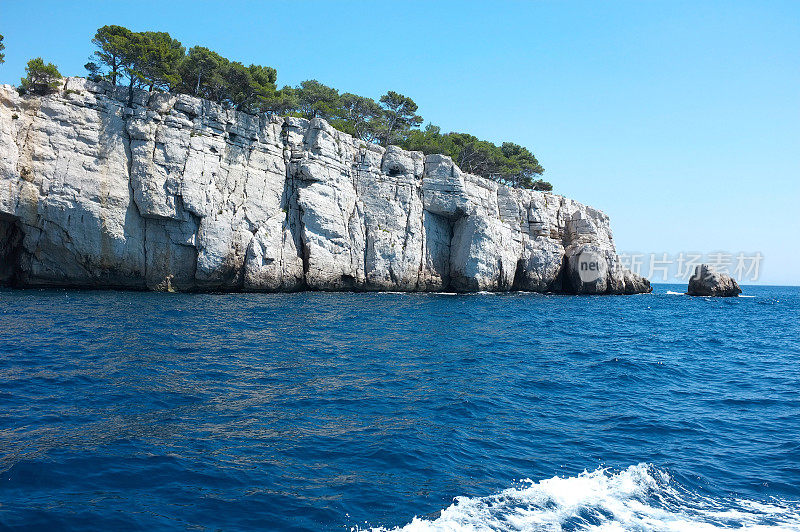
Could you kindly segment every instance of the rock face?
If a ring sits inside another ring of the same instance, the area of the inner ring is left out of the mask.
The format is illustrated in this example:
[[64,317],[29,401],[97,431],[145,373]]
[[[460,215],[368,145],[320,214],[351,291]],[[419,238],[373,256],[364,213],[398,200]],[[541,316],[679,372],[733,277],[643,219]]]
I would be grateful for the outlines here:
[[[0,86],[0,283],[21,286],[107,287],[160,290],[284,291],[300,290],[495,291],[519,290],[601,294],[650,292],[649,282],[620,266],[606,214],[558,195],[510,188],[462,171],[447,157],[365,144],[319,120],[256,117],[185,95],[137,92],[129,108],[126,89],[68,77],[60,93],[45,97],[19,96],[11,86]],[[607,261],[604,276],[588,284],[575,274],[575,257],[588,250]]]
[[689,281],[687,294],[695,296],[709,296],[730,297],[740,295],[742,291],[736,281],[728,275],[716,272],[712,267],[706,264],[701,264],[696,267],[694,274]]

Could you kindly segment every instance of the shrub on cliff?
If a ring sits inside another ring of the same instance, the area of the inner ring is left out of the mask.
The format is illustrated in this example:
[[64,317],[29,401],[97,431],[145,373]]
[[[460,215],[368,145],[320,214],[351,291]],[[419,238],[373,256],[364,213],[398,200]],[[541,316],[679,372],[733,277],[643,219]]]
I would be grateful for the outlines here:
[[20,89],[25,93],[29,92],[35,94],[44,95],[58,90],[62,77],[56,66],[51,63],[45,63],[41,57],[37,57],[28,61],[26,68],[26,76],[21,79]]

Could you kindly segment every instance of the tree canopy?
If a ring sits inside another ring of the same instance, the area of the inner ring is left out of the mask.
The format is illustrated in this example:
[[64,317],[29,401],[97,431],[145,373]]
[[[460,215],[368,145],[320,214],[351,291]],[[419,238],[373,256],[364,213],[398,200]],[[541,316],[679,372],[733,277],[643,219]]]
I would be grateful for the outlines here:
[[388,91],[386,95],[381,96],[380,103],[384,110],[383,117],[383,123],[379,134],[379,138],[382,145],[386,146],[392,143],[399,143],[403,141],[410,130],[419,126],[423,122],[422,117],[416,114],[418,107],[416,103],[410,98],[393,91]]
[[275,82],[277,73],[274,68],[251,64],[246,67],[241,62],[229,62],[223,70],[222,75],[224,89],[227,93],[224,98],[231,103],[233,107],[239,110],[255,113],[261,112],[262,103],[275,91]]
[[302,117],[309,118],[313,118],[317,117],[329,119],[335,116],[339,104],[340,98],[338,91],[321,83],[316,80],[306,80],[301,83],[298,89],[298,106],[297,110]]
[[261,103],[262,110],[268,115],[274,115],[285,116],[294,112],[299,106],[298,89],[289,86],[285,86],[279,90],[275,90],[266,97]]
[[340,98],[337,115],[330,123],[336,127],[362,140],[369,142],[374,142],[378,141],[383,111],[381,106],[370,98],[365,97],[350,93],[343,93]]
[[156,88],[168,91],[179,83],[179,67],[184,58],[185,50],[181,43],[165,32],[141,32],[139,36],[141,47],[140,51],[144,56],[140,66],[140,74],[142,81],[151,91]]
[[130,89],[131,99],[134,87],[144,87],[151,91],[156,90],[185,93],[226,104],[239,110],[256,113],[261,111],[260,104],[274,92],[277,73],[274,68],[253,64],[246,66],[239,62],[231,61],[206,48],[198,46],[190,48],[187,54],[183,44],[165,32],[135,32],[120,26],[111,25],[100,27],[92,41],[97,48],[92,59],[85,66],[89,73],[89,78],[96,81],[106,80],[116,85],[119,80],[124,80]]
[[217,53],[199,45],[188,49],[188,53],[179,66],[179,73],[180,81],[176,88],[178,92],[189,94],[198,97],[216,101],[220,100],[224,83],[223,72],[228,61]]
[[28,61],[26,68],[26,76],[22,78],[20,88],[25,92],[29,92],[34,94],[43,95],[56,91],[61,83],[62,76],[55,65],[51,63],[45,63],[41,57],[37,57]]
[[423,130],[419,129],[423,119],[418,113],[418,105],[409,97],[394,91],[389,91],[377,100],[347,92],[343,93],[314,79],[304,81],[297,86],[276,87],[277,71],[271,67],[232,61],[205,47],[194,46],[186,50],[182,44],[165,32],[134,32],[121,26],[110,25],[99,28],[92,41],[97,48],[86,68],[92,80],[128,85],[132,101],[134,88],[183,93],[210,100],[248,113],[325,119],[334,127],[366,142],[379,143],[384,146],[395,144],[410,150],[449,155],[464,171],[480,175],[508,185],[541,190],[552,190],[551,184],[537,178],[545,171],[534,155],[527,148],[511,142],[503,142],[500,146],[466,133],[442,133],[439,127],[430,124]]
[[499,146],[466,133],[450,133],[442,134],[440,127],[428,123],[424,130],[412,130],[401,145],[404,149],[421,151],[426,154],[441,153],[450,156],[462,170],[493,179],[506,185],[539,190],[552,190],[552,186],[545,181],[533,179],[543,173],[544,169],[533,154],[526,148],[514,143],[507,142]]
[[2,34],[0,34],[0,64],[4,63],[4,53],[2,53],[5,48],[5,44],[4,46],[3,41],[4,38]]
[[131,38],[132,32],[125,27],[114,25],[107,25],[98,29],[91,43],[100,48],[93,54],[95,61],[90,60],[85,66],[90,74],[89,78],[96,81],[107,80],[116,85],[121,74],[122,60],[126,50],[128,42]]

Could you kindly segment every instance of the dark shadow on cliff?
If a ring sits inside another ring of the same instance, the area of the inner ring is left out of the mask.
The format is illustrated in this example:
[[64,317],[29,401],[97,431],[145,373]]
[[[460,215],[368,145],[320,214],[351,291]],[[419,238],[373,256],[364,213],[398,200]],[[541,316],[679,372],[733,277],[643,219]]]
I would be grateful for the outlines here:
[[23,231],[17,218],[0,214],[0,286],[18,286],[22,281],[21,277],[22,271],[20,265],[20,261],[22,254]]

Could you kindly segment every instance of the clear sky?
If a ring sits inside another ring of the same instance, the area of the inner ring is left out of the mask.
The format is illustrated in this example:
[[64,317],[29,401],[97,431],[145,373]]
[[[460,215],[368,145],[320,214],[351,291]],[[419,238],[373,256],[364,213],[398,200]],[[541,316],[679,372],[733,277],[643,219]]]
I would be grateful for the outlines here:
[[404,93],[418,102],[421,116],[446,130],[465,131],[496,142],[510,140],[527,146],[537,155],[556,191],[609,213],[619,251],[668,253],[670,259],[680,252],[762,252],[761,283],[800,284],[800,183],[800,1],[466,2],[311,2],[65,1],[0,0],[0,34],[5,35],[6,63],[0,66],[0,82],[17,84],[28,59],[39,56],[58,65],[64,75],[83,75],[95,29],[104,24],[120,24],[135,30],[167,31],[187,45],[202,44],[233,60],[277,67],[279,84],[295,84],[313,78],[342,90],[377,98],[389,89]]

